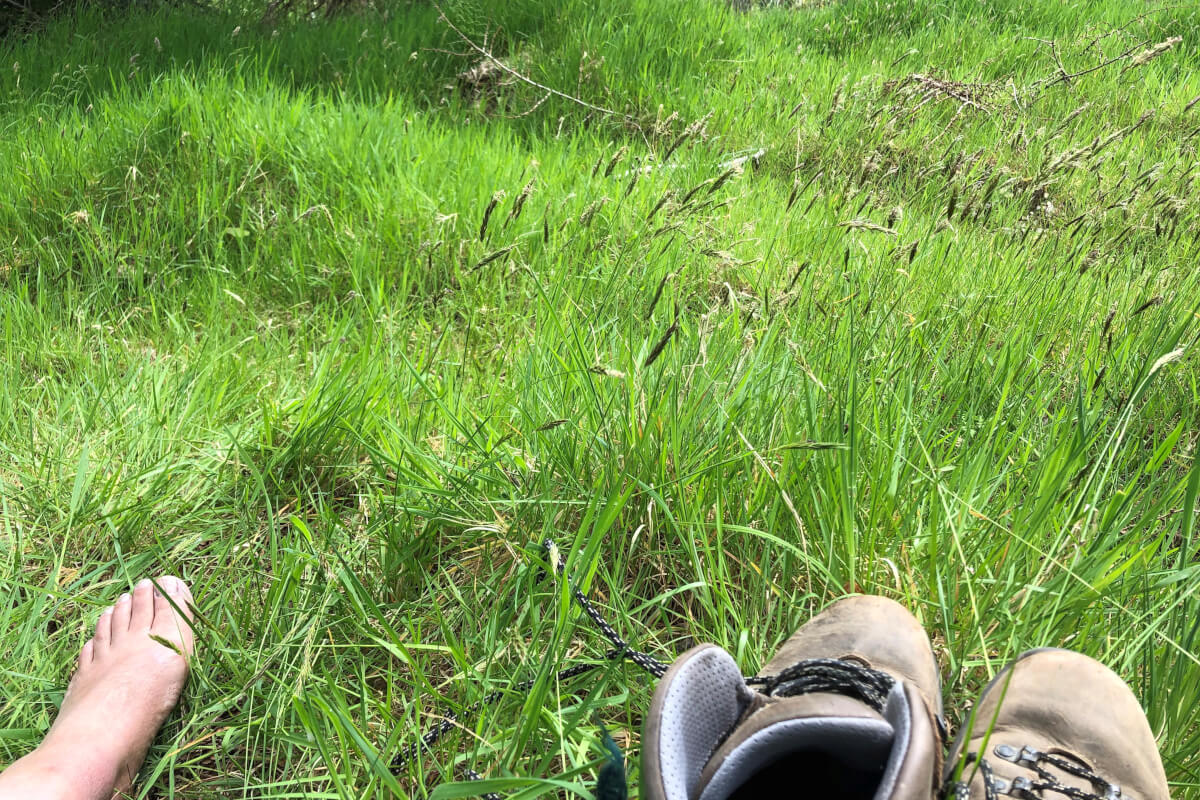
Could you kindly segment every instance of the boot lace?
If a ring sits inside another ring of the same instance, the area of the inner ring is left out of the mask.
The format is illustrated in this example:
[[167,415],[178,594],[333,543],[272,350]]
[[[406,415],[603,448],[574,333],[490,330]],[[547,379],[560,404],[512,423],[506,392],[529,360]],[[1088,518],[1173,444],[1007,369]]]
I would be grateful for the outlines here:
[[[1130,795],[1124,794],[1119,786],[1098,775],[1090,768],[1071,760],[1027,746],[1019,750],[1011,745],[1001,744],[993,748],[993,754],[998,758],[1024,767],[1037,777],[1017,777],[1007,780],[996,776],[989,760],[974,752],[967,755],[966,764],[977,763],[979,774],[982,779],[985,800],[999,800],[1002,796],[1049,799],[1051,793],[1074,800],[1133,800]],[[951,781],[943,787],[943,799],[948,800],[970,800],[969,781]],[[1095,792],[1062,784],[1047,767],[1052,767],[1085,780],[1092,784]]]
[[[861,665],[849,660],[822,658],[799,660],[777,674],[765,677],[756,676],[746,678],[746,683],[768,697],[788,697],[812,693],[835,693],[861,701],[882,715],[889,694],[896,680],[887,673]],[[941,714],[932,713],[931,718],[943,748],[949,743],[949,729]]]
[[788,697],[812,693],[836,693],[862,701],[878,712],[882,712],[887,697],[895,682],[889,674],[851,662],[837,659],[820,658],[803,660],[788,667],[777,674],[765,677],[755,676],[746,678],[746,683],[768,697]]

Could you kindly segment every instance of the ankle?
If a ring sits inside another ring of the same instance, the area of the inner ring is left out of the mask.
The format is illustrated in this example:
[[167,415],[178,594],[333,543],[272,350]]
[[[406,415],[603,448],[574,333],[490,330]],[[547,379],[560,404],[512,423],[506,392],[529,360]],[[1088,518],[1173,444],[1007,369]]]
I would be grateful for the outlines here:
[[35,797],[51,800],[111,800],[119,766],[96,756],[94,749],[85,745],[71,746],[46,741],[32,752],[10,766],[0,777],[0,800]]

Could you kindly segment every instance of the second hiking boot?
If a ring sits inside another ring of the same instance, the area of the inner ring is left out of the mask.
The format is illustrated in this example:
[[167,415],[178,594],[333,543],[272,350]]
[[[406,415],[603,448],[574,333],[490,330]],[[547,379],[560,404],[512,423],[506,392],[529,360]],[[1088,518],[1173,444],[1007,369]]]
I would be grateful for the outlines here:
[[1087,656],[1067,650],[1047,649],[1030,651],[1019,657],[985,688],[975,708],[971,722],[960,735],[947,762],[947,796],[959,800],[1002,800],[1007,797],[1085,800],[1168,800],[1169,794],[1164,769],[1146,718],[1132,691],[1115,673]]
[[931,800],[941,776],[941,699],[937,666],[928,639],[917,620],[899,604],[881,597],[863,596],[840,600],[799,628],[755,679],[745,680],[731,656],[716,645],[700,645],[677,659],[657,687],[645,725],[642,763],[643,797],[649,800],[742,800],[789,796],[836,797],[848,800]]

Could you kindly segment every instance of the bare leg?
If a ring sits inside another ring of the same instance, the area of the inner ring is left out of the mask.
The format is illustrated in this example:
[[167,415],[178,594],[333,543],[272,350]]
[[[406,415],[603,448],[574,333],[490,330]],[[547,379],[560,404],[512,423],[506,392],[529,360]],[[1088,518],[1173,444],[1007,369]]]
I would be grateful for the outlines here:
[[0,800],[39,798],[47,800],[111,800],[128,792],[153,738],[178,700],[188,673],[187,657],[194,651],[189,589],[179,578],[163,577],[156,582],[183,612],[178,614],[167,599],[146,579],[99,618],[94,638],[85,644],[56,721],[39,747],[0,774]]

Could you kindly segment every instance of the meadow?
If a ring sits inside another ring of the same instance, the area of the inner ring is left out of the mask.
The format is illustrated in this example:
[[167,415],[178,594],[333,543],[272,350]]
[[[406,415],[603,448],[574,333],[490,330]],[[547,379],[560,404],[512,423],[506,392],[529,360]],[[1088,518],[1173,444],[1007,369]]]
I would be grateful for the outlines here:
[[[1200,798],[1200,271],[1200,6],[1107,1],[851,0],[738,8],[721,0],[397,0],[381,10],[262,22],[261,9],[177,7],[77,12],[0,41],[0,765],[30,750],[51,722],[77,654],[100,611],[143,575],[177,573],[194,585],[199,651],[182,706],[157,741],[141,777],[142,798],[416,797],[478,794],[592,796],[602,723],[624,750],[636,795],[638,735],[654,680],[630,661],[605,660],[608,643],[570,597],[578,586],[632,645],[666,662],[697,641],[724,645],[749,675],[813,612],[846,593],[882,593],[908,605],[932,634],[954,728],[983,684],[1017,653],[1035,646],[1075,647],[1114,667],[1144,703],[1177,798]],[[425,730],[487,698],[437,743],[391,770]],[[560,681],[557,671],[590,662],[597,668]],[[556,577],[546,539],[567,562]]]

